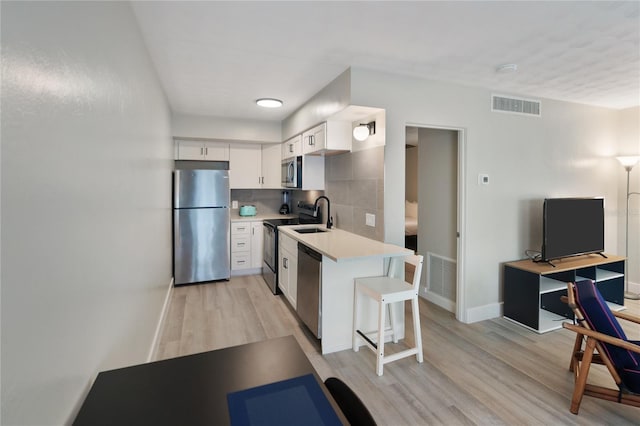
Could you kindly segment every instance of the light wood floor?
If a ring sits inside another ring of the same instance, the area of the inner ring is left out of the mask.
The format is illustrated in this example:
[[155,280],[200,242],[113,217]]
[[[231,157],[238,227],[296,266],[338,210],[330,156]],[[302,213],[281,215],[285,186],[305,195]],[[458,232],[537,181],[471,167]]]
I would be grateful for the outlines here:
[[[375,376],[375,354],[364,347],[357,353],[349,350],[323,356],[319,352],[319,345],[299,322],[283,297],[270,294],[260,276],[233,277],[227,282],[175,288],[156,359],[162,359],[237,345],[285,335],[294,335],[321,377],[338,376],[349,384],[366,404],[380,425],[544,425],[579,424],[640,425],[640,409],[588,397],[584,397],[578,417],[569,412],[569,402],[573,387],[573,376],[568,370],[568,363],[575,335],[565,329],[539,335],[501,318],[468,325],[455,320],[454,315],[421,299],[420,310],[425,361],[420,365],[411,357],[386,365],[382,377]],[[590,379],[605,383],[610,383],[609,375],[597,366],[592,368]],[[630,339],[640,340],[640,328],[625,328]],[[629,311],[640,315],[640,303],[628,300]],[[410,305],[406,304],[407,335],[411,337]],[[387,345],[388,350],[404,344]]]

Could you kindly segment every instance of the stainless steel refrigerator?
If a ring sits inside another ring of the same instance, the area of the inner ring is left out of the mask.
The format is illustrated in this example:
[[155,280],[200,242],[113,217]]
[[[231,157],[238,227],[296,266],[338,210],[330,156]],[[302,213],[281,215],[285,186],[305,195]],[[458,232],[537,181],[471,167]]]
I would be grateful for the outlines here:
[[228,170],[174,170],[174,284],[178,285],[226,279],[230,278],[230,215],[229,210],[230,196]]

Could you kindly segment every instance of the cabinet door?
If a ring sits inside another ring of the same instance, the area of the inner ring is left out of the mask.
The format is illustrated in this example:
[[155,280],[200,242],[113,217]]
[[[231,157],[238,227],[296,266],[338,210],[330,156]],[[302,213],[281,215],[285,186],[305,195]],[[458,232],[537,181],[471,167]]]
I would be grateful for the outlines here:
[[262,145],[262,162],[261,166],[262,174],[262,188],[273,189],[281,189],[281,144],[274,144],[272,145]]
[[232,144],[229,150],[229,180],[231,189],[252,189],[261,188],[261,145],[257,144]]
[[318,155],[308,155],[303,158],[303,175],[302,190],[324,190],[324,182],[325,178],[324,169],[324,163],[325,157]]
[[176,141],[177,147],[177,160],[204,160],[204,147],[202,141]]
[[278,275],[278,286],[285,296],[289,299],[289,273],[290,261],[287,252],[284,248],[282,244],[279,244]]
[[302,139],[302,135],[298,135],[286,141],[282,145],[282,160],[284,160],[298,156],[302,155],[301,143]]
[[317,151],[325,149],[326,143],[326,123],[323,123],[303,133],[302,140],[302,148],[303,154],[308,154],[313,153]]
[[295,254],[289,253],[290,258],[289,263],[289,280],[288,284],[289,292],[289,300],[293,308],[296,309],[297,307],[297,269],[298,265],[297,258],[297,251]]
[[258,221],[256,222],[251,222],[251,268],[261,268],[263,263],[263,222]]
[[229,161],[229,144],[210,142],[205,142],[203,146],[204,150],[204,159],[210,161]]

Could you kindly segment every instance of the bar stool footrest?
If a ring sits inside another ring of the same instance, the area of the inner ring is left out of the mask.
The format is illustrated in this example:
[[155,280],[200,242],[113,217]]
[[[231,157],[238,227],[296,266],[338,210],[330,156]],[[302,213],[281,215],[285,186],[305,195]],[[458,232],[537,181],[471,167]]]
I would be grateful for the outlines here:
[[418,352],[417,348],[414,347],[397,353],[391,354],[385,354],[383,358],[383,363],[387,363],[391,362],[407,357],[414,355],[416,355]]
[[[376,351],[378,347],[376,342],[369,337],[369,335],[373,336],[377,336],[377,331],[375,330],[368,332],[364,332],[358,329],[356,333],[362,337],[369,348]],[[385,331],[385,339],[390,336],[395,336],[392,328],[386,328]]]
[[370,339],[367,335],[360,330],[356,330],[356,331],[366,342],[369,346],[374,348],[375,350],[378,347],[376,343]]

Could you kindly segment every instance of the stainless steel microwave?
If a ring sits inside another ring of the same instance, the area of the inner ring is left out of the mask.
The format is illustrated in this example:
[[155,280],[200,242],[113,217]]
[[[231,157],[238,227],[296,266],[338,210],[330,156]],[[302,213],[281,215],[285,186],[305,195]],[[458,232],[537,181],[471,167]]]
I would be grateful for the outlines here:
[[283,187],[294,188],[302,188],[302,156],[299,156],[288,159],[282,161],[281,172],[281,182]]

